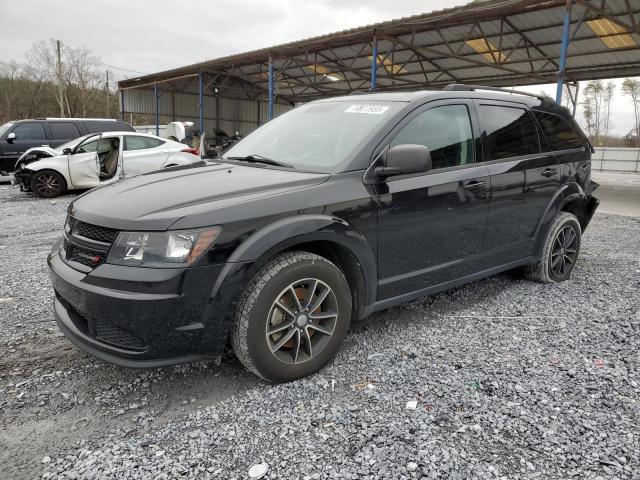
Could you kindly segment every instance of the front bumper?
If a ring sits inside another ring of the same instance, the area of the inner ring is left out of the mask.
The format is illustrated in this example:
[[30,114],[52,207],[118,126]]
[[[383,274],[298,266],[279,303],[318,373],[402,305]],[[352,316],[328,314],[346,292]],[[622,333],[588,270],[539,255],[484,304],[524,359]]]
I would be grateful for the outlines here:
[[103,264],[89,272],[74,268],[61,255],[61,243],[57,242],[48,258],[51,279],[55,293],[54,306],[56,319],[62,332],[76,345],[93,356],[122,366],[148,368],[193,361],[214,359],[220,356],[224,349],[233,309],[232,297],[220,291],[215,299],[211,297],[214,284],[225,265],[215,265],[195,268],[169,269],[140,268]]
[[11,176],[11,185],[19,185],[21,191],[31,191],[31,178],[34,173],[30,170],[25,169],[21,169],[15,171]]

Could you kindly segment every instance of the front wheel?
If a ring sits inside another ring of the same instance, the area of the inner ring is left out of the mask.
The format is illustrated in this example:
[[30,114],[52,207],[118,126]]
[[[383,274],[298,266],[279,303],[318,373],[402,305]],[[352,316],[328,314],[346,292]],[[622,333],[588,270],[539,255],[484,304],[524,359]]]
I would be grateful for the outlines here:
[[543,247],[542,256],[536,264],[526,267],[525,274],[528,279],[544,283],[561,282],[569,279],[579,255],[581,240],[581,226],[575,215],[567,212],[560,212],[554,219],[548,230]]
[[254,276],[245,289],[237,309],[231,334],[231,339],[234,352],[238,358],[250,371],[267,380],[275,382],[287,382],[307,376],[323,368],[337,352],[348,330],[351,318],[351,293],[346,279],[340,269],[323,257],[307,252],[298,251],[284,253],[271,260]]
[[49,198],[57,197],[66,191],[66,183],[62,175],[54,171],[41,171],[35,173],[31,178],[31,191],[40,197]]

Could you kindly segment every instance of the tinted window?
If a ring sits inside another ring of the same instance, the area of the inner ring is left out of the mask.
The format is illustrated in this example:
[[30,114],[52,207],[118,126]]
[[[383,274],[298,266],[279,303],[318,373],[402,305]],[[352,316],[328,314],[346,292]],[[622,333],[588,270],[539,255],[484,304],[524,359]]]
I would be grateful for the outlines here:
[[542,128],[543,132],[547,139],[551,151],[573,149],[577,149],[582,148],[582,142],[574,130],[568,122],[560,116],[542,112],[534,111],[535,116]]
[[75,124],[70,122],[50,122],[49,125],[54,139],[74,139],[80,136],[80,132]]
[[136,150],[147,149],[157,147],[163,144],[164,142],[158,139],[138,136],[126,136],[125,150],[131,151],[132,150]]
[[13,129],[13,133],[15,133],[17,140],[39,140],[46,139],[44,129],[41,123],[32,122],[30,123],[23,123],[18,125]]
[[97,133],[109,131],[116,131],[118,126],[118,122],[106,121],[86,121],[85,126],[89,134],[90,133]]
[[474,159],[473,150],[473,138],[468,108],[464,105],[449,105],[430,109],[418,115],[405,126],[391,142],[391,146],[406,144],[415,144],[424,145],[430,149],[432,160],[432,168],[443,168],[473,163]]
[[483,140],[484,161],[495,160],[523,155],[539,153],[540,149],[536,127],[527,111],[520,108],[484,105],[480,105],[479,110],[481,121],[486,134]]

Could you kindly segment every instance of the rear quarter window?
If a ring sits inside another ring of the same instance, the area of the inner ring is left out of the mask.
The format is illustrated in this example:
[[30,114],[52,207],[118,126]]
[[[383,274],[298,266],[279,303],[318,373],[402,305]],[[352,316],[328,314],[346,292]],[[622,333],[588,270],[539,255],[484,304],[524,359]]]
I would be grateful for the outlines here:
[[583,147],[582,141],[572,126],[561,116],[549,113],[537,111],[532,111],[540,125],[549,145],[551,151],[575,149],[579,149]]

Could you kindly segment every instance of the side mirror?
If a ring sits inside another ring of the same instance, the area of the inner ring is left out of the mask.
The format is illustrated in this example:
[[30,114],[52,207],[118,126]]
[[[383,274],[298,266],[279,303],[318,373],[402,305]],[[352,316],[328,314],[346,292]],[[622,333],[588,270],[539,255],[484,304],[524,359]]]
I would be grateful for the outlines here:
[[393,176],[416,173],[421,173],[429,171],[432,167],[432,163],[430,151],[426,146],[414,144],[407,144],[403,145],[398,145],[393,147],[388,151],[384,160],[384,166],[377,167],[374,171],[379,178],[387,178]]
[[65,148],[62,153],[66,155],[68,155],[73,153],[73,150],[70,148]]
[[8,134],[6,139],[8,143],[13,143],[13,140],[16,139],[16,134],[13,132],[12,132]]

